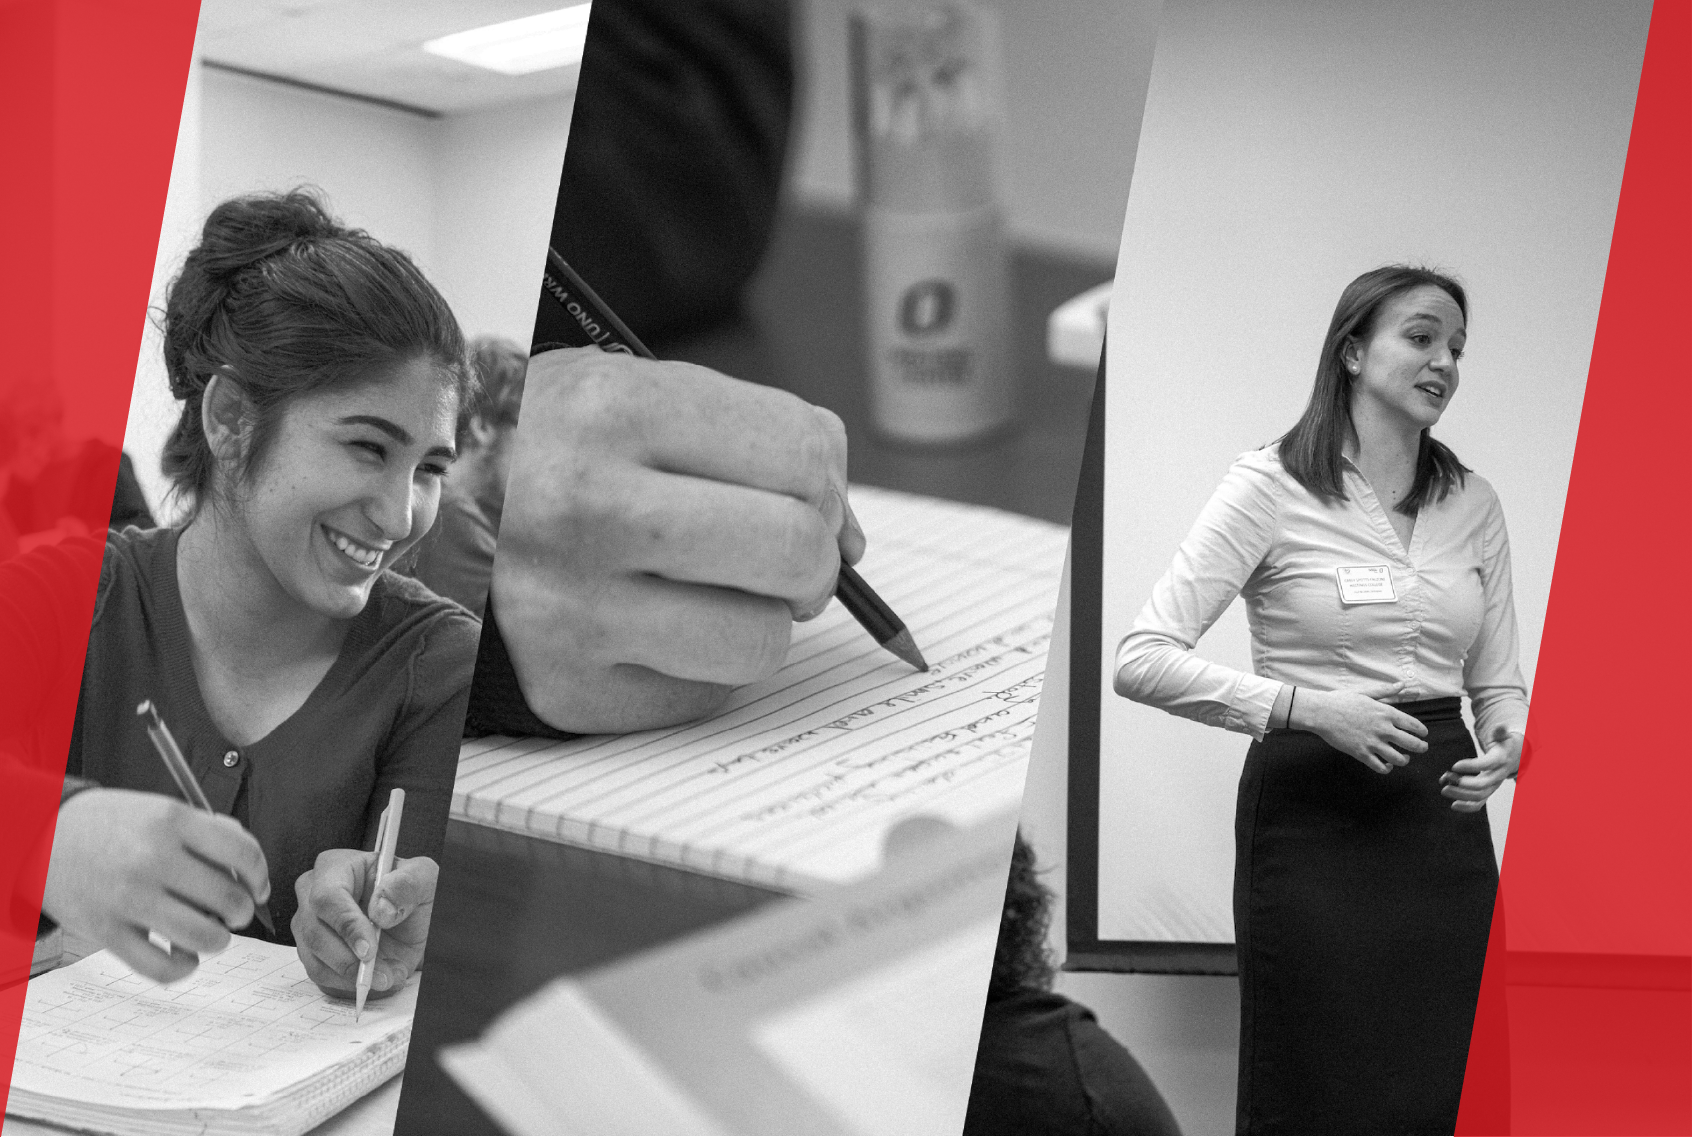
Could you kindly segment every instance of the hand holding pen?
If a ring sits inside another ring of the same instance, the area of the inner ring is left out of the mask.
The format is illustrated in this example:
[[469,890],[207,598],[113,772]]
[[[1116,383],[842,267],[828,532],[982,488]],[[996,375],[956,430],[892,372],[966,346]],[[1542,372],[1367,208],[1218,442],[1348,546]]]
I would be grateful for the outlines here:
[[[191,806],[205,814],[216,816],[217,812],[206,797],[178,745],[155,705],[149,699],[138,706],[137,715],[143,719],[149,739],[184,800]],[[277,933],[266,903],[255,894],[254,918],[272,937]],[[231,866],[229,872],[238,885],[242,880],[239,870]]]
[[[827,425],[838,454],[840,478],[829,490],[837,497],[840,511],[851,526],[850,535],[839,525],[841,558],[833,593],[846,610],[883,648],[921,672],[929,669],[912,635],[894,611],[852,567],[863,553],[864,537],[845,499],[846,440],[844,427],[836,415],[821,408],[811,408]],[[561,307],[584,338],[600,349],[655,360],[656,356],[619,318],[554,249],[549,247],[542,291]],[[808,612],[798,616],[801,620],[817,613]]]
[[[97,787],[74,794],[61,806],[54,831],[43,904],[44,913],[78,936],[99,943],[150,980],[169,983],[189,975],[201,957],[225,949],[231,930],[246,927],[269,898],[270,886],[265,856],[256,839],[231,817],[206,812],[162,794]],[[167,950],[148,938],[152,931],[169,941]]]
[[[789,393],[734,379],[700,366],[642,358],[632,337],[619,332],[621,349],[548,350],[530,359],[493,576],[491,609],[529,707],[555,729],[578,732],[625,732],[698,718],[716,710],[735,687],[770,677],[785,660],[793,623],[820,614],[841,585],[862,584],[846,569],[863,555],[866,540],[847,504],[847,439],[840,418]],[[915,644],[896,646],[902,626],[883,606],[858,608],[877,624],[874,640],[858,632],[853,647],[880,654],[877,642],[919,666]]]
[[438,873],[436,862],[427,857],[400,858],[394,855],[402,829],[403,804],[397,807],[390,793],[372,850],[334,849],[320,853],[313,868],[295,882],[299,906],[291,926],[307,975],[324,991],[352,999],[360,1010],[365,998],[382,998],[399,990],[421,963],[427,940]]

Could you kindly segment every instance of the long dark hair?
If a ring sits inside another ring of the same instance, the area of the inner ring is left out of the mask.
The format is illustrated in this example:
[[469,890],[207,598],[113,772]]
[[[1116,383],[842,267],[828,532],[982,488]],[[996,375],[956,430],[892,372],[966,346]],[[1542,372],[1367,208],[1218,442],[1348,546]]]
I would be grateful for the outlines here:
[[205,436],[201,398],[212,376],[222,373],[239,384],[255,415],[235,478],[245,478],[266,450],[288,402],[308,392],[375,376],[417,360],[426,360],[457,389],[461,407],[470,402],[475,389],[462,332],[448,304],[406,254],[336,221],[314,193],[297,189],[288,193],[249,196],[224,201],[209,214],[200,239],[169,288],[163,317],[164,359],[173,395],[184,402],[180,418],[164,449],[162,465],[180,492],[201,505],[213,489],[217,463]]
[[[1342,451],[1351,426],[1350,408],[1354,379],[1342,358],[1348,343],[1370,337],[1381,307],[1390,299],[1419,286],[1433,286],[1447,292],[1468,320],[1467,296],[1461,284],[1443,272],[1395,263],[1359,275],[1342,292],[1324,341],[1309,403],[1297,423],[1279,440],[1281,464],[1298,483],[1315,496],[1328,502],[1346,501],[1341,470]],[[1395,509],[1413,517],[1425,503],[1442,501],[1454,488],[1461,488],[1469,471],[1449,448],[1422,430],[1415,476],[1410,494]]]
[[1050,989],[1054,976],[1054,969],[1046,943],[1051,913],[1052,894],[1039,879],[1034,852],[1019,830],[1015,839],[994,959],[986,999],[996,1001],[1021,991]]

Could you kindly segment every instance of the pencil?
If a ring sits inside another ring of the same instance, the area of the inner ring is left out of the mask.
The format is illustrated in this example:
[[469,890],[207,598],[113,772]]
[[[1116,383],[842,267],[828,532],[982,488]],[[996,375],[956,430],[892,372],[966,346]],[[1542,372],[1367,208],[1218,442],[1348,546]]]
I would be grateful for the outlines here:
[[[589,341],[603,350],[624,352],[653,360],[657,356],[626,326],[553,248],[548,247],[547,270],[543,275],[543,289],[567,312]],[[845,609],[883,647],[920,672],[929,668],[909,631],[901,619],[851,566],[842,560],[835,595]]]
[[[403,789],[395,787],[391,792],[389,803],[381,814],[376,842],[376,869],[371,891],[371,902],[373,906],[376,891],[385,875],[392,869],[403,812],[405,794]],[[380,927],[369,959],[360,962],[355,983],[355,1023],[360,1018],[371,987],[375,960],[379,953]]]
[[[151,700],[144,700],[137,708],[137,715],[144,719],[148,737],[184,799],[192,806],[208,814],[216,813],[203,791],[158,710]],[[260,902],[254,897],[255,918],[270,936],[275,937],[276,931],[267,904]],[[238,884],[242,882],[232,866],[229,871]]]

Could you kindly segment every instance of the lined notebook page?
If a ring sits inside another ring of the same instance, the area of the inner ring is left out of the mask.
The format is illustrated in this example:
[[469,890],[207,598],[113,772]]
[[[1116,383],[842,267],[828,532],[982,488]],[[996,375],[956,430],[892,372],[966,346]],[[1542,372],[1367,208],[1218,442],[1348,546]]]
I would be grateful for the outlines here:
[[798,891],[860,878],[878,868],[885,834],[902,818],[927,814],[965,825],[1019,805],[1067,537],[1063,527],[995,510],[856,486],[851,501],[871,544],[860,570],[910,629],[932,670],[920,675],[878,646],[836,602],[817,620],[796,627],[786,666],[770,680],[739,690],[724,711],[707,721],[660,731],[558,742],[495,737],[464,744],[452,803],[455,818]]
[[402,1070],[416,998],[416,982],[391,998],[371,1001],[356,1024],[351,1001],[328,998],[308,979],[294,948],[235,935],[225,951],[205,958],[191,976],[167,987],[145,979],[106,951],[29,981],[8,1110],[64,1124],[117,1132],[274,1130],[277,1125],[313,1126]]

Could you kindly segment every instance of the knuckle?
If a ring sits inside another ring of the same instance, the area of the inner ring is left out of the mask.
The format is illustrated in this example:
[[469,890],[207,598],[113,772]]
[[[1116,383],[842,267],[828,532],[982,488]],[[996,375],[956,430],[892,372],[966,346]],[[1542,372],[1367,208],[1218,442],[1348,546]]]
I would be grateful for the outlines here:
[[147,848],[160,849],[179,843],[181,832],[193,824],[195,817],[183,804],[172,801],[165,801],[160,809],[148,815],[139,829],[139,839]]
[[829,445],[832,457],[843,459],[848,451],[848,437],[845,425],[839,415],[827,408],[813,405],[813,411],[818,421],[822,432]]
[[750,674],[759,679],[775,673],[785,661],[790,642],[792,625],[789,610],[785,604],[777,602],[758,605],[757,615],[748,623],[745,655]]
[[835,547],[825,521],[816,510],[796,500],[788,499],[783,505],[774,529],[772,556],[788,578],[787,583],[797,596],[809,598],[825,590],[837,569]]
[[797,457],[803,490],[807,499],[818,502],[828,490],[835,474],[839,451],[836,442],[824,424],[813,415],[807,428],[802,431],[797,440]]
[[608,353],[596,352],[591,356],[580,359],[572,369],[571,381],[562,389],[558,426],[570,437],[616,440],[641,432],[656,394],[656,383],[641,370],[628,367],[627,363]]
[[405,869],[403,879],[413,886],[414,892],[420,895],[432,895],[438,879],[439,868],[438,863],[432,858],[425,855],[407,859],[404,863]]
[[240,888],[230,879],[220,876],[215,886],[215,894],[208,898],[208,907],[217,915],[229,923],[239,925],[241,918],[251,914],[251,898],[245,889]]
[[231,936],[227,928],[207,920],[203,927],[195,930],[195,934],[190,937],[190,942],[185,945],[199,954],[208,954],[222,951],[229,943]]
[[629,651],[630,641],[637,623],[628,619],[628,602],[613,589],[591,581],[578,579],[567,589],[561,589],[552,595],[547,626],[563,630],[566,634],[569,659],[576,663],[589,660],[622,662]]
[[626,501],[612,501],[604,491],[605,487],[590,479],[587,484],[578,488],[574,505],[582,519],[599,532],[621,532],[632,550],[644,551],[650,554],[671,544],[676,540],[677,519],[668,500],[652,495],[635,495]]
[[663,540],[670,534],[661,502],[642,505],[611,469],[584,460],[564,461],[548,491],[552,501],[543,538],[548,558],[569,573],[624,559],[631,535],[645,534],[650,540]]

